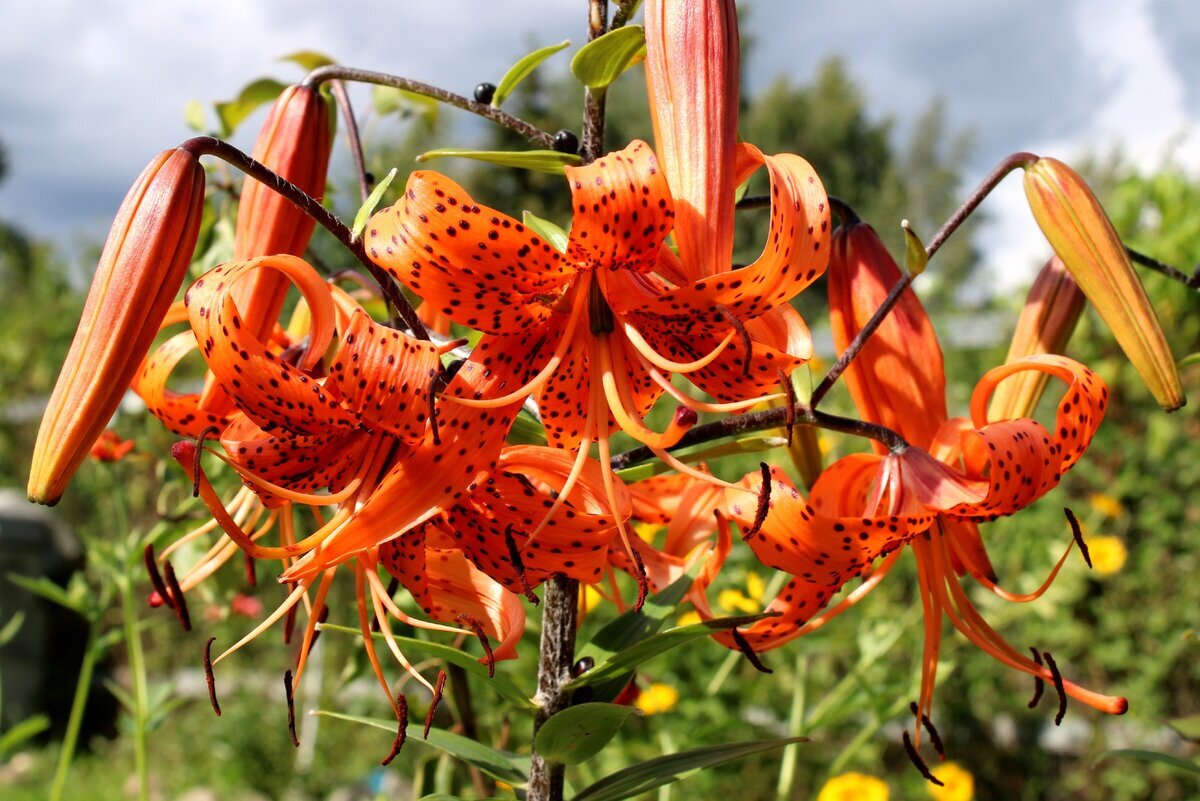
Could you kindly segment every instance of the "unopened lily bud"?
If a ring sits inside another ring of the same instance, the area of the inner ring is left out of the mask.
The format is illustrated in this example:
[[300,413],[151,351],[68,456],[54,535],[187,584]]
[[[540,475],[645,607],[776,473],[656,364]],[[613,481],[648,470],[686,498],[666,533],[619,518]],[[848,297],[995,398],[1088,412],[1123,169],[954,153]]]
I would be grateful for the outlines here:
[[105,244],[78,327],[44,415],[35,446],[28,489],[31,501],[49,504],[57,502],[75,472],[115,412],[142,359],[146,356],[162,321],[181,286],[196,245],[204,197],[204,173],[196,155],[185,149],[172,149],[157,155],[140,175],[122,203]]
[[[1086,303],[1086,298],[1059,258],[1054,256],[1043,267],[1035,280],[1019,317],[1005,362],[1011,363],[1027,356],[1041,354],[1061,354],[1074,331]],[[1007,378],[997,386],[989,405],[989,419],[995,421],[1031,417],[1049,380],[1049,375],[1038,371],[1024,371]]]
[[1177,409],[1186,403],[1176,365],[1162,331],[1160,323],[1119,237],[1093,193],[1079,175],[1062,162],[1048,158],[1041,158],[1025,169],[1025,189],[1034,217],[1049,242],[1087,298],[1095,307],[1159,404],[1168,412]]
[[[894,429],[908,441],[923,446],[932,441],[942,420],[946,420],[945,383],[942,355],[932,325],[918,298],[907,288],[892,311],[866,343],[843,377],[863,419]],[[842,353],[877,310],[901,276],[900,270],[871,225],[860,222],[837,228],[833,235],[828,277],[831,328],[836,349]]]
[[[270,109],[255,144],[252,157],[317,200],[323,197],[332,142],[328,106],[318,90],[298,84],[284,89]],[[261,256],[286,254],[303,257],[316,223],[283,196],[257,180],[246,178],[242,189],[237,216],[233,260],[239,261]],[[233,296],[246,326],[254,336],[264,341],[268,339],[283,306],[291,282],[276,270],[259,270],[233,288]],[[200,405],[203,410],[218,413],[227,411],[233,406],[219,386],[210,376],[201,395]]]
[[[313,87],[301,86],[286,87],[271,107],[252,152],[252,157],[318,200],[323,197],[331,148],[331,135],[327,103]],[[240,261],[260,256],[286,254],[301,257],[306,249],[315,225],[314,221],[283,196],[256,180],[247,177],[242,190],[238,209],[233,260]],[[264,340],[276,321],[290,282],[276,270],[258,270],[234,288],[234,300],[254,335]]]

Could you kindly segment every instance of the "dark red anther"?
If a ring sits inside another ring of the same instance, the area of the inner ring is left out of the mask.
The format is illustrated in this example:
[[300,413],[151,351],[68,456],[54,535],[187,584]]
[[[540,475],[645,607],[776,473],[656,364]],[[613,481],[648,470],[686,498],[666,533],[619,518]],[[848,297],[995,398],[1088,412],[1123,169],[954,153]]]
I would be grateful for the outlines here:
[[540,600],[529,584],[526,571],[519,547],[512,532],[513,527],[511,523],[506,526],[504,535],[510,559],[520,585],[522,593],[527,600],[535,606],[540,605]]
[[447,673],[443,670],[439,670],[435,685],[434,692],[425,720],[423,738],[427,740],[436,712],[439,703],[441,699],[447,678]]
[[[921,714],[919,719],[929,735],[931,743],[938,755],[941,761],[945,761],[945,751],[943,743],[938,732],[927,715]],[[912,714],[917,715],[919,708],[916,702],[911,702],[910,707]]]
[[184,631],[191,631],[190,617],[184,593],[179,584],[172,565],[168,560],[164,566],[165,580],[168,591],[172,601],[172,606]]
[[[1044,680],[1039,676],[1035,675],[1035,688],[1033,697],[1028,703],[1028,708],[1033,709],[1038,705],[1043,695],[1044,689]],[[1034,662],[1040,667],[1044,663],[1040,654],[1035,647],[1030,647]]]
[[907,730],[905,730],[902,737],[905,750],[910,760],[924,778],[933,784],[940,787],[944,786],[944,783],[931,773],[927,765],[921,757],[914,746]]
[[1051,673],[1054,685],[1059,697],[1059,708],[1055,718],[1055,726],[1060,725],[1065,716],[1067,709],[1067,697],[1062,677],[1060,672],[1051,654],[1047,651],[1042,651],[1047,666]]
[[437,389],[436,382],[431,382],[427,396],[428,413],[433,441],[434,446],[441,446],[441,442],[438,422],[436,405]]
[[288,710],[288,726],[289,734],[292,744],[297,748],[300,744],[296,732],[295,709],[294,702],[293,679],[293,675],[290,669],[285,671],[284,678],[285,693]]
[[456,617],[473,630],[480,641],[486,657],[488,665],[489,678],[493,678],[495,671],[495,660],[493,651],[490,642],[484,629],[481,623],[472,616],[466,613],[461,613]]
[[743,540],[747,541],[759,532],[766,519],[770,509],[771,487],[771,475],[770,468],[765,462],[760,464],[761,484],[755,518],[751,528],[743,533]]
[[216,715],[220,717],[222,713],[217,697],[215,685],[215,679],[211,657],[211,648],[216,638],[211,636],[205,644],[203,660],[206,680],[210,703]]
[[641,612],[649,593],[649,582],[647,573],[644,562],[637,548],[631,546],[630,550],[635,564],[638,593],[637,600],[634,609],[635,612]]
[[768,674],[773,673],[773,670],[767,667],[761,660],[750,644],[736,627],[730,630],[733,639],[738,648],[757,671]]
[[323,605],[317,619],[318,626],[314,630],[313,635],[310,641],[308,651],[311,652],[322,632],[318,625],[327,621],[329,614],[329,606]]
[[1089,569],[1093,567],[1088,547],[1084,539],[1081,526],[1071,509],[1064,507],[1065,516],[1072,530],[1073,536]]
[[394,706],[394,710],[397,717],[397,733],[388,755],[381,761],[381,765],[387,766],[400,752],[407,739],[408,711],[407,699],[403,693],[399,693]]
[[152,543],[148,543],[143,552],[144,563],[154,589],[149,598],[150,606],[155,607],[165,604],[170,608],[174,609],[174,602],[167,590],[158,568]]
[[244,553],[244,564],[246,577],[248,585],[252,587],[257,586],[256,565],[254,558],[247,553]]
[[698,415],[696,411],[688,407],[680,405],[676,409],[674,413],[674,421],[677,426],[689,428],[697,423],[698,419]]

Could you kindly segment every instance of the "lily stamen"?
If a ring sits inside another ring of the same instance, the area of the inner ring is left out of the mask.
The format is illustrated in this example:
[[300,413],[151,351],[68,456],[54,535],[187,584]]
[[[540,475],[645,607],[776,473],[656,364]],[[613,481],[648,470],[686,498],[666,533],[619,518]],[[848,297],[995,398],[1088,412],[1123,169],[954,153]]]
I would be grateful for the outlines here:
[[627,341],[631,344],[639,355],[658,368],[667,372],[686,375],[704,368],[717,359],[737,334],[737,330],[733,329],[707,354],[690,362],[678,362],[670,359],[658,353],[644,338],[635,326],[625,321],[622,327]]

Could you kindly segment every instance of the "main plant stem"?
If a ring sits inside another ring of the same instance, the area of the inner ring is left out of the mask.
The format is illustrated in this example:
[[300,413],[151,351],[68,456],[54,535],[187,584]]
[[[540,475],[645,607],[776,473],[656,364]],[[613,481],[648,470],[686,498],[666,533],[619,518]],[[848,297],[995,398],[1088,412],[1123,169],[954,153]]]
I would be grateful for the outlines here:
[[[540,707],[534,726],[534,735],[550,717],[568,706],[568,695],[563,688],[570,678],[570,672],[575,659],[575,640],[577,625],[579,582],[559,574],[546,582],[542,602],[542,627],[536,700]],[[533,745],[526,801],[563,801],[565,765],[547,762]],[[584,164],[591,163],[603,153],[605,107],[603,90],[595,91],[588,89],[585,94],[584,115],[580,153]],[[588,24],[589,42],[605,33],[608,19],[608,0],[588,0]]]
[[149,801],[148,738],[148,712],[149,700],[146,667],[140,632],[137,627],[136,608],[132,580],[127,576],[119,581],[124,619],[124,635],[131,676],[133,708],[131,712],[134,722],[134,748],[140,801]]
[[50,801],[61,801],[66,783],[74,756],[90,692],[98,651],[96,643],[99,623],[93,619],[89,624],[87,643],[85,648],[61,751],[57,762],[49,797]]

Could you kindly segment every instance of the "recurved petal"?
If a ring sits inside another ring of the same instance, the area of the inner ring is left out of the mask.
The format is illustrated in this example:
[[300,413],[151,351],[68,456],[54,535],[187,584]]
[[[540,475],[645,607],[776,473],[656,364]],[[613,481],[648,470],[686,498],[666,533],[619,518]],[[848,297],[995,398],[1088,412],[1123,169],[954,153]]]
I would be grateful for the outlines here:
[[554,313],[552,309],[575,270],[550,244],[519,222],[499,212],[476,204],[467,191],[450,179],[433,171],[418,171],[411,174],[404,194],[393,206],[375,214],[368,222],[364,244],[371,259],[453,321],[485,332],[513,334],[541,324]]
[[707,0],[693,4],[650,0],[645,9],[646,45],[646,82],[659,157],[668,178],[676,206],[675,235],[683,271],[691,282],[728,269],[733,247],[735,174],[740,56],[736,12],[732,0]]
[[566,175],[571,187],[574,212],[567,253],[569,259],[588,269],[627,270],[643,273],[655,268],[660,247],[672,228],[675,212],[667,179],[650,147],[644,142],[636,140],[622,150],[611,153],[587,165],[566,168]]
[[476,568],[458,550],[428,547],[424,532],[434,524],[426,524],[413,532],[384,544],[379,551],[380,560],[388,571],[409,591],[429,616],[435,620],[461,625],[463,614],[479,623],[484,633],[498,643],[492,647],[495,660],[517,658],[516,646],[524,632],[525,616],[520,597],[507,591]]
[[416,443],[423,438],[432,408],[432,386],[442,369],[437,347],[431,342],[417,340],[403,333],[377,323],[361,309],[357,309],[343,334],[325,386],[332,392],[335,386],[339,401],[364,425],[371,431],[388,433],[405,442]]
[[725,327],[723,307],[744,322],[786,302],[815,281],[827,268],[830,250],[830,213],[827,196],[819,178],[807,161],[793,154],[766,156],[751,145],[739,145],[749,161],[764,164],[770,174],[772,203],[770,230],[760,258],[747,267],[716,274],[667,292],[650,300],[635,310],[668,318],[687,331],[712,326]]
[[[916,294],[907,288],[897,304],[843,375],[856,406],[864,419],[893,429],[914,445],[928,447],[946,416],[945,383],[942,355],[933,327]],[[902,274],[872,227],[864,222],[838,228],[834,234],[828,281],[831,329],[836,350],[842,353],[871,318]]]
[[[199,278],[188,291],[186,299],[192,326],[210,370],[233,400],[236,406],[267,431],[278,426],[293,434],[312,435],[326,433],[330,427],[353,428],[356,420],[308,373],[323,357],[332,337],[335,314],[329,287],[309,264],[294,256],[278,255],[220,265]],[[312,317],[307,350],[298,366],[289,365],[248,330],[232,297],[232,287],[259,268],[280,271],[297,285],[309,306]]]
[[101,255],[77,330],[49,401],[35,445],[28,488],[29,499],[40,503],[55,504],[98,436],[104,430],[152,344],[160,325],[183,281],[197,238],[203,204],[204,172],[196,156],[183,148],[159,153],[142,172],[122,202]]
[[200,395],[196,393],[180,393],[167,388],[166,383],[170,375],[181,360],[198,347],[194,333],[190,330],[175,335],[166,340],[146,358],[130,387],[146,404],[148,410],[172,432],[185,438],[196,439],[207,429],[214,426],[223,430],[229,419],[227,414],[216,414],[209,410],[200,408]]
[[[740,631],[755,650],[768,650],[784,643],[796,635],[800,627],[822,609],[847,581],[859,575],[877,558],[898,548],[931,525],[935,515],[924,514],[870,517],[825,517],[811,506],[778,468],[773,468],[770,510],[760,530],[746,541],[765,565],[790,573],[794,578],[768,609],[782,613],[782,617],[764,619]],[[756,509],[753,495],[728,490],[727,501],[731,517],[746,531],[754,520]],[[758,475],[752,474],[743,479],[743,485],[757,492],[762,483]],[[716,638],[729,647],[737,647],[731,635],[721,634]],[[826,471],[818,483],[835,480],[842,473]]]
[[[971,400],[972,417],[977,430],[966,432],[962,438],[964,466],[969,477],[985,478],[989,483],[988,495],[979,502],[956,505],[948,512],[963,517],[988,519],[1017,511],[1056,487],[1063,474],[1079,460],[1102,420],[1107,403],[1108,391],[1102,380],[1085,366],[1061,356],[1041,355],[990,370],[977,385]],[[1054,429],[1050,432],[1035,420],[1023,419],[987,423],[986,412],[989,398],[996,385],[1006,377],[1024,370],[1039,370],[1063,381],[1067,386],[1058,407]]]

